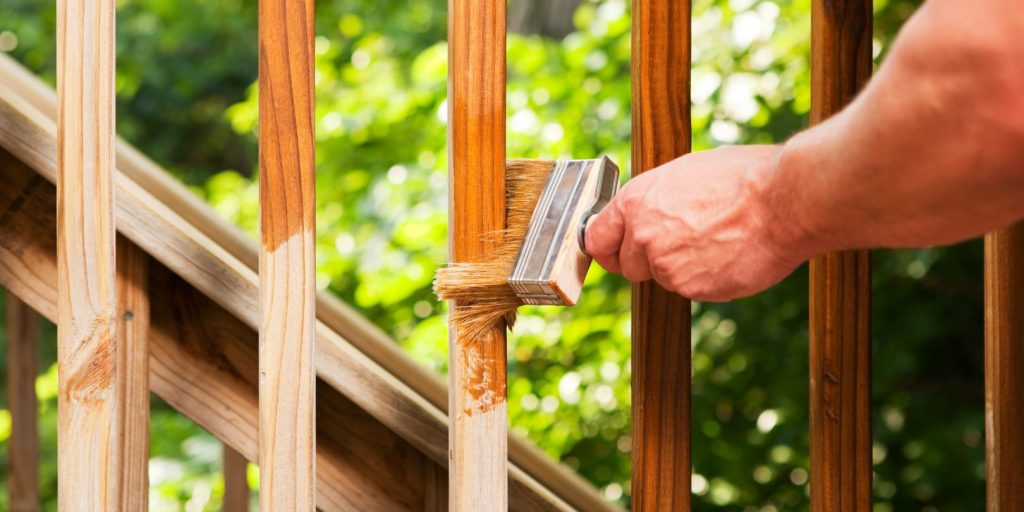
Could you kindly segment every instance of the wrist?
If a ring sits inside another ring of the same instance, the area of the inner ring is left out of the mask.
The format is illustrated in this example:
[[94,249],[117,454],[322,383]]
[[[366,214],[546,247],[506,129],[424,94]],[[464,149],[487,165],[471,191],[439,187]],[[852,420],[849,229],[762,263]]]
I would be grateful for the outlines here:
[[767,235],[781,257],[793,264],[798,264],[829,250],[825,227],[821,222],[823,213],[811,204],[809,192],[813,185],[813,166],[803,138],[799,134],[784,144],[775,146],[774,154],[768,159],[756,178],[760,182],[762,208]]

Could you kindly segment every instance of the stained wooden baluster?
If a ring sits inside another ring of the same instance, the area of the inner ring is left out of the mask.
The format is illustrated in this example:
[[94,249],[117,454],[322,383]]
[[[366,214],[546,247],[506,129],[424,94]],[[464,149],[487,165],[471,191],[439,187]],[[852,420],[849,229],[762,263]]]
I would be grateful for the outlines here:
[[35,390],[35,382],[38,372],[38,337],[37,314],[27,305],[9,292],[6,297],[6,350],[8,379],[7,384],[8,405],[11,418],[11,430],[8,442],[9,475],[8,482],[10,511],[15,512],[33,512],[39,510],[38,473],[38,402]]
[[148,268],[149,258],[147,254],[125,238],[118,236],[116,248],[117,253],[118,337],[117,363],[120,412],[119,431],[117,437],[123,454],[121,500],[120,511],[148,510],[149,414],[149,358],[148,341],[149,321]]
[[95,0],[90,2],[57,0],[58,78],[57,207],[58,289],[58,498],[60,510],[89,511],[115,510],[120,499],[121,445],[116,438],[119,411],[116,362],[117,307],[115,277],[115,235],[113,218],[114,112],[114,46],[115,0]]
[[[812,511],[822,512],[870,510],[872,491],[871,455],[870,288],[870,255],[866,250],[825,254],[810,263],[810,476]],[[812,4],[812,91],[811,124],[817,124],[840,110],[854,97],[871,74],[872,28],[872,0],[814,0]]]
[[987,508],[991,512],[1024,510],[1024,413],[1024,372],[1020,371],[1024,363],[1024,223],[989,234],[985,241],[985,349]]
[[[690,455],[690,302],[650,281],[634,285],[632,307],[632,385],[633,449],[632,498],[634,511],[685,511],[690,509],[691,460]],[[690,74],[690,27],[691,5],[688,0],[633,0],[632,62],[633,140],[632,168],[634,176],[689,152],[691,136],[689,92]]]
[[315,507],[315,381],[314,350],[315,294],[315,166],[313,57],[314,19],[313,0],[260,0],[259,5],[260,105],[260,225],[262,250],[260,256],[260,416],[260,506],[265,511],[293,510],[308,511]]
[[[504,162],[505,158],[505,1],[449,0],[449,174],[450,192],[449,241],[451,262],[480,261],[496,248],[498,242],[484,236],[502,229],[505,222]],[[449,437],[449,487],[450,511],[507,510],[506,326],[498,325],[481,339],[472,339],[460,334],[452,325],[449,338],[449,407],[451,422]]]
[[249,508],[250,494],[247,478],[247,471],[248,461],[242,454],[225,444],[223,448],[223,464],[224,494],[221,508],[223,512],[248,512]]

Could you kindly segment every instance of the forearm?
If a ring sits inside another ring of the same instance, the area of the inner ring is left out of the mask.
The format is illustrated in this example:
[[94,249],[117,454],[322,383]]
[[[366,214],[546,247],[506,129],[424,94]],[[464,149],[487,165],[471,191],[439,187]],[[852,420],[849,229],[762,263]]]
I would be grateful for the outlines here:
[[782,238],[791,242],[808,257],[824,251],[853,248],[926,246],[957,241],[1007,224],[1024,215],[1024,79],[1021,30],[1013,2],[989,0],[986,5],[948,0],[931,0],[909,22],[877,76],[849,107],[823,124],[799,134],[782,147],[775,167],[764,177],[769,216]]

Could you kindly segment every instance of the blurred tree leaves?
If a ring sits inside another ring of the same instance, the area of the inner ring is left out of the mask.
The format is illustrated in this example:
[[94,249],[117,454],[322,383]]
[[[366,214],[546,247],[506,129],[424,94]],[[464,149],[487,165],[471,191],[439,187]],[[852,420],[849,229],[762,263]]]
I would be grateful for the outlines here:
[[[442,373],[448,369],[444,309],[429,291],[432,274],[446,259],[446,17],[444,0],[322,0],[317,3],[318,284],[345,299],[394,336],[414,359]],[[984,501],[980,244],[973,242],[950,248],[876,253],[874,283],[875,511],[978,510]],[[118,27],[119,131],[203,195],[220,213],[254,234],[257,228],[255,3],[238,1],[121,0]],[[803,269],[767,293],[729,304],[702,304],[693,306],[693,483],[695,510],[781,511],[807,509],[807,275]],[[573,309],[526,308],[509,345],[509,410],[512,427],[596,484],[608,499],[629,503],[629,287],[622,279],[593,268],[581,303]],[[576,29],[563,39],[510,34],[508,42],[508,155],[514,157],[591,157],[606,153],[630,171],[629,1],[584,0],[571,19]],[[726,144],[781,141],[805,125],[810,102],[808,69],[810,0],[694,0],[692,94],[695,151]],[[210,508],[219,496],[208,436],[156,405],[153,452],[161,479],[153,481],[162,503],[186,502],[204,489],[212,489]],[[15,57],[53,80],[53,6],[29,0],[6,0],[0,8],[0,31],[16,35]],[[880,58],[918,0],[875,0],[876,54]]]

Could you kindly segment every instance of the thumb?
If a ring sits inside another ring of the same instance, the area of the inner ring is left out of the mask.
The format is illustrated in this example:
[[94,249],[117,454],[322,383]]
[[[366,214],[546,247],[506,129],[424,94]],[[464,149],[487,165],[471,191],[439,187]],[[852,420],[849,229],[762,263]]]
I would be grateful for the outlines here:
[[584,240],[587,246],[587,253],[597,259],[603,266],[607,256],[614,256],[617,262],[618,248],[623,245],[626,229],[626,221],[618,202],[613,198],[609,204],[599,213],[591,218],[587,225],[587,230],[584,234]]

